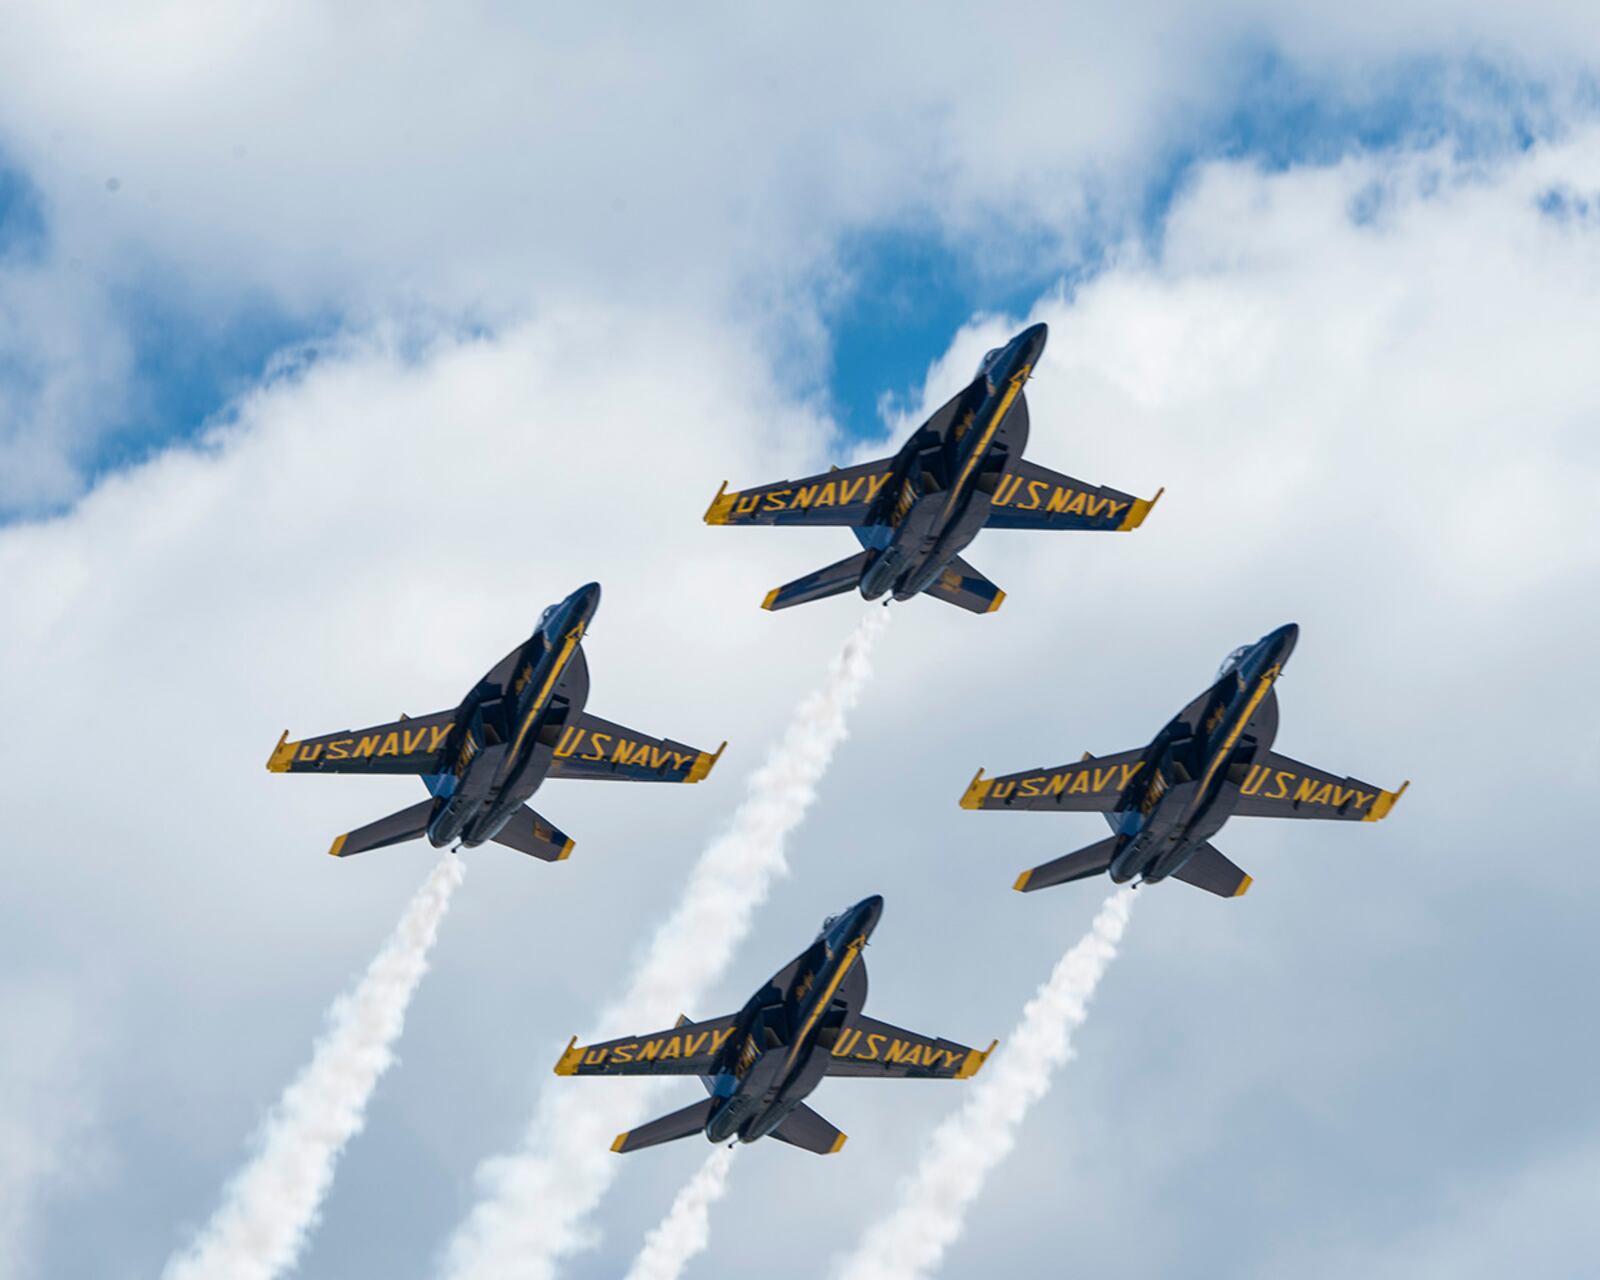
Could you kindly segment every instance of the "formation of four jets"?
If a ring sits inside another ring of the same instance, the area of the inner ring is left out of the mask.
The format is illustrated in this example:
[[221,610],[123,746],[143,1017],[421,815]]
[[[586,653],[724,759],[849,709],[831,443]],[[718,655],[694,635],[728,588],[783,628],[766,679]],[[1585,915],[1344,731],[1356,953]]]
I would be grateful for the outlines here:
[[[894,456],[800,480],[717,494],[704,518],[710,524],[832,525],[852,528],[862,551],[768,593],[763,607],[776,610],[856,589],[868,600],[929,595],[980,614],[997,610],[1005,594],[960,555],[983,527],[1123,531],[1138,528],[1154,503],[1042,468],[1022,458],[1029,423],[1024,387],[1047,341],[1046,325],[1036,324],[984,357],[972,382],[921,425]],[[498,843],[546,861],[564,860],[575,843],[526,803],[547,778],[695,783],[707,776],[721,754],[644,734],[586,713],[589,677],[581,643],[599,605],[600,587],[590,583],[545,610],[533,635],[488,672],[454,709],[304,740],[281,738],[267,765],[273,771],[419,775],[429,798],[335,839],[329,852],[340,858],[424,836],[437,848]],[[1292,623],[1229,655],[1213,684],[1140,749],[991,778],[979,770],[960,802],[963,809],[1102,812],[1113,832],[1106,839],[1022,873],[1014,888],[1027,892],[1106,873],[1117,883],[1177,879],[1227,898],[1243,895],[1252,880],[1209,842],[1230,816],[1377,821],[1402,794],[1306,765],[1271,750],[1278,726],[1276,684],[1299,633]],[[862,1012],[868,985],[862,952],[881,915],[883,900],[875,895],[826,920],[812,945],[767,981],[735,1014],[588,1046],[570,1044],[555,1068],[562,1075],[696,1075],[709,1097],[617,1138],[612,1150],[630,1151],[702,1132],[713,1142],[774,1138],[823,1155],[840,1150],[845,1136],[803,1102],[825,1076],[966,1079],[991,1053],[879,1022]]]

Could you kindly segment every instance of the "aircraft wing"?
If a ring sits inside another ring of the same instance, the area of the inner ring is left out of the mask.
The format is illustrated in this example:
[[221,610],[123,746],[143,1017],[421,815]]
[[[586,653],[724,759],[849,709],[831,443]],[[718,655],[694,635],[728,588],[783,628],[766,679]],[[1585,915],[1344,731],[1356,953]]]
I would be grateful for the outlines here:
[[890,480],[895,459],[886,458],[797,480],[786,480],[729,493],[725,483],[703,517],[708,524],[854,526],[866,524],[874,504]]
[[959,803],[965,809],[1108,812],[1114,808],[1127,786],[1140,771],[1143,748],[1101,757],[1086,756],[1078,763],[987,778],[980,769]]
[[394,722],[297,741],[289,740],[285,731],[267,764],[269,772],[318,772],[395,774],[427,774],[440,771],[455,712],[454,708],[418,718],[405,717]]
[[626,1037],[580,1047],[574,1037],[555,1066],[557,1075],[705,1075],[711,1073],[716,1058],[734,1032],[737,1014],[699,1022],[682,1021],[673,1028],[646,1035]]
[[720,757],[726,742],[713,754],[673,740],[655,738],[584,712],[567,724],[554,751],[554,759],[548,775],[553,778],[694,783],[706,777]]
[[839,1033],[827,1065],[827,1075],[860,1077],[965,1079],[977,1073],[998,1042],[992,1042],[988,1049],[979,1051],[953,1041],[921,1035],[859,1014]]
[[1378,821],[1386,816],[1409,782],[1392,792],[1355,778],[1341,777],[1271,751],[1258,755],[1240,783],[1240,798],[1233,812],[1238,816],[1363,821]]
[[1121,531],[1136,529],[1161,496],[1161,491],[1147,501],[1113,489],[1094,486],[1019,458],[1002,478],[991,497],[991,511],[985,526],[990,528]]

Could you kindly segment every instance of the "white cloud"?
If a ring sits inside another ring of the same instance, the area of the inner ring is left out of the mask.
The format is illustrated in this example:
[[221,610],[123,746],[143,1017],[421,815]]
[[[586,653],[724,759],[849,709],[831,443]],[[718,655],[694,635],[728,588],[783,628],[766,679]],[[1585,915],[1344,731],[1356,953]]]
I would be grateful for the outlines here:
[[103,1154],[95,1143],[97,1073],[90,1067],[104,1039],[89,1023],[86,1009],[66,985],[58,981],[12,978],[0,984],[0,1024],[7,1028],[5,1053],[0,1055],[0,1272],[17,1279],[47,1272],[37,1264],[38,1237],[46,1233],[41,1217],[52,1197],[68,1191],[82,1192],[102,1170]]
[[[714,306],[795,345],[802,368],[817,361],[811,313],[841,233],[901,222],[936,223],[960,239],[974,258],[1017,256],[1008,231],[1117,225],[1137,208],[1152,169],[1224,127],[1261,51],[1283,49],[1298,73],[1336,104],[1405,95],[1412,59],[1471,60],[1548,86],[1557,104],[1570,104],[1600,55],[1587,10],[1557,0],[1518,8],[1425,4],[1369,6],[1329,16],[1324,5],[1237,0],[1219,9],[1154,0],[1104,13],[1085,6],[990,5],[979,19],[963,6],[820,7],[756,13],[728,5],[659,13],[526,10],[484,3],[434,13],[369,3],[338,8],[299,2],[224,11],[182,0],[106,15],[96,5],[33,2],[13,5],[0,61],[0,150],[37,185],[49,234],[41,265],[50,286],[43,333],[16,327],[9,340],[53,385],[9,431],[5,468],[31,478],[0,493],[13,509],[62,501],[92,448],[127,388],[97,341],[57,361],[49,317],[88,289],[70,316],[97,329],[140,293],[157,293],[202,332],[253,303],[306,323],[333,312],[356,326],[406,310],[504,325],[575,297]],[[1417,82],[1416,91],[1474,119],[1502,109],[1470,74]],[[29,276],[0,276],[0,309],[31,315]]]
[[[1581,857],[1594,732],[1577,662],[1595,647],[1596,392],[1586,342],[1597,292],[1596,235],[1536,212],[1544,185],[1600,186],[1592,133],[1487,166],[1431,154],[1264,175],[1243,164],[1208,168],[1176,210],[1159,258],[1128,249],[1070,301],[1044,301],[1052,342],[1031,394],[1034,460],[1089,479],[1168,496],[1131,537],[983,535],[969,557],[1010,593],[993,619],[915,604],[884,641],[877,682],[792,860],[796,873],[706,1015],[734,1006],[839,904],[881,890],[889,907],[873,948],[873,1014],[970,1043],[1001,1032],[1099,894],[1008,895],[1014,872],[1092,837],[1082,825],[959,813],[954,802],[975,767],[1011,768],[1139,743],[1205,681],[1224,650],[1292,617],[1305,628],[1283,692],[1283,750],[1381,782],[1417,781],[1390,821],[1373,829],[1236,823],[1218,842],[1258,879],[1242,905],[1156,889],[1080,1043],[1080,1061],[975,1209],[950,1271],[1003,1245],[1009,1258],[1248,1270],[1326,1211],[1380,1244],[1444,1164],[1492,1169],[1509,1133],[1600,1121],[1580,1074],[1590,1043],[1541,1063],[1547,1088],[1526,1097],[1526,1065],[1484,1044],[1503,1019],[1529,1044],[1580,1031],[1545,978],[1586,964],[1595,863]],[[96,1198],[94,1238],[51,1235],[41,1255],[87,1274],[167,1256],[298,1059],[321,1009],[392,921],[428,852],[396,849],[343,864],[322,857],[329,836],[420,795],[408,782],[272,778],[260,767],[281,728],[307,733],[446,705],[529,629],[541,605],[593,577],[607,590],[590,648],[595,712],[730,752],[706,786],[658,791],[551,786],[537,801],[579,844],[559,868],[482,850],[364,1135],[349,1151],[306,1274],[418,1268],[459,1221],[477,1160],[506,1143],[569,1034],[618,983],[693,856],[839,633],[847,601],[771,616],[756,608],[764,590],[851,549],[840,531],[709,530],[697,518],[722,477],[745,484],[821,465],[831,425],[787,399],[756,332],[685,310],[629,303],[553,306],[492,336],[403,355],[379,343],[342,347],[243,401],[236,425],[112,479],[62,519],[0,532],[0,702],[13,860],[0,933],[44,965],[72,956],[128,1008],[102,1112],[141,1173]],[[951,1094],[834,1082],[816,1102],[851,1138],[848,1177],[827,1179],[795,1152],[752,1150],[719,1220],[717,1250],[747,1257],[796,1202],[852,1234],[877,1211]],[[626,1166],[606,1223],[630,1247],[688,1172],[671,1151]],[[961,333],[933,380],[947,390],[1005,323]],[[1345,212],[1376,181],[1390,194],[1376,219],[1357,225]],[[1231,1232],[1241,1200],[1273,1206],[1248,1240]],[[1128,1253],[1128,1214],[1161,1208]],[[821,1259],[799,1250],[774,1265],[800,1275]]]

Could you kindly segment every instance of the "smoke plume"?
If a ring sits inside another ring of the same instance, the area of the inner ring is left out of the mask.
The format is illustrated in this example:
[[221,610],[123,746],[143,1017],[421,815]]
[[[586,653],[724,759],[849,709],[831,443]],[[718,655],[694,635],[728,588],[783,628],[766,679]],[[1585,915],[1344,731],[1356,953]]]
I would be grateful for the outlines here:
[[[799,706],[776,747],[748,782],[746,795],[725,832],[702,853],[672,914],[659,926],[624,993],[604,1011],[593,1040],[669,1023],[681,1012],[695,1010],[708,987],[724,972],[775,878],[786,870],[785,843],[813,801],[817,785],[846,733],[848,716],[870,674],[869,653],[887,621],[887,609],[869,611],[833,660],[823,684]],[[551,1280],[559,1260],[593,1243],[595,1235],[586,1222],[617,1174],[622,1159],[609,1150],[614,1135],[644,1120],[660,1086],[655,1081],[621,1080],[583,1085],[564,1079],[545,1089],[517,1153],[486,1161],[478,1173],[484,1195],[446,1247],[443,1272],[451,1280]]]
[[706,1249],[709,1242],[709,1210],[725,1193],[728,1173],[736,1150],[730,1146],[719,1146],[712,1151],[695,1175],[678,1193],[666,1217],[648,1234],[641,1250],[628,1271],[625,1280],[678,1280],[687,1264]]
[[226,1186],[220,1207],[187,1250],[168,1261],[164,1280],[267,1280],[293,1267],[317,1218],[345,1144],[360,1130],[377,1081],[394,1060],[393,1047],[402,1030],[408,1004],[428,966],[429,953],[454,892],[465,874],[461,858],[446,856],[410,902],[396,929],[352,990],[336,999],[309,1063],[285,1091],[257,1134],[254,1155]]
[[1047,1093],[1054,1072],[1073,1056],[1069,1037],[1087,1016],[1087,1005],[1115,953],[1127,923],[1133,892],[1122,888],[1105,900],[1088,933],[1060,959],[1051,975],[1025,1007],[1020,1022],[993,1062],[978,1076],[963,1105],[934,1131],[926,1155],[917,1162],[918,1172],[901,1184],[898,1205],[890,1215],[867,1230],[857,1248],[837,1272],[839,1280],[914,1280],[929,1274],[961,1233],[967,1211],[990,1174],[1013,1148],[1021,1125],[1031,1107]]

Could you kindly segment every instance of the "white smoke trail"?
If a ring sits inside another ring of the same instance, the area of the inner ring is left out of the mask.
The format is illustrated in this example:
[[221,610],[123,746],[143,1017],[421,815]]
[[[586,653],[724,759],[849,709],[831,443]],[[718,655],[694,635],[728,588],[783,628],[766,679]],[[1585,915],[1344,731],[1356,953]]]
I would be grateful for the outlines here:
[[915,1280],[931,1272],[963,1229],[965,1212],[981,1190],[990,1172],[1011,1152],[1026,1112],[1047,1092],[1054,1071],[1072,1057],[1070,1034],[1086,1019],[1088,1001],[1113,957],[1126,925],[1134,893],[1122,888],[1106,899],[1087,934],[1065,954],[1025,1008],[1018,1026],[988,1069],[980,1075],[962,1106],[935,1130],[917,1173],[901,1184],[898,1206],[890,1216],[868,1229],[857,1248],[837,1273],[841,1280]]
[[214,1216],[187,1250],[169,1260],[163,1274],[166,1280],[268,1280],[293,1266],[317,1218],[344,1146],[363,1126],[366,1107],[379,1078],[394,1060],[393,1047],[402,1030],[409,1001],[428,967],[428,956],[442,918],[465,872],[462,859],[449,855],[440,862],[410,902],[398,926],[352,990],[339,997],[328,1011],[326,1028],[308,1064],[285,1091],[257,1134],[255,1156],[232,1179]]
[[643,1246],[627,1273],[625,1280],[678,1280],[687,1264],[706,1249],[709,1241],[709,1210],[725,1193],[728,1173],[736,1150],[730,1146],[717,1146],[691,1180],[678,1193],[667,1215],[647,1236]]
[[[834,659],[823,685],[799,706],[779,743],[748,782],[746,795],[726,832],[703,851],[671,916],[657,929],[624,994],[603,1012],[595,1039],[665,1023],[698,1005],[706,988],[723,973],[775,878],[785,870],[784,843],[811,805],[816,787],[846,733],[848,715],[870,674],[868,656],[887,619],[887,609],[871,609]],[[568,1080],[544,1091],[518,1153],[485,1161],[478,1172],[484,1195],[446,1247],[443,1266],[450,1280],[550,1280],[560,1259],[593,1243],[594,1234],[585,1223],[620,1168],[621,1160],[609,1150],[614,1135],[643,1121],[659,1083],[622,1079],[606,1083],[604,1099]]]

